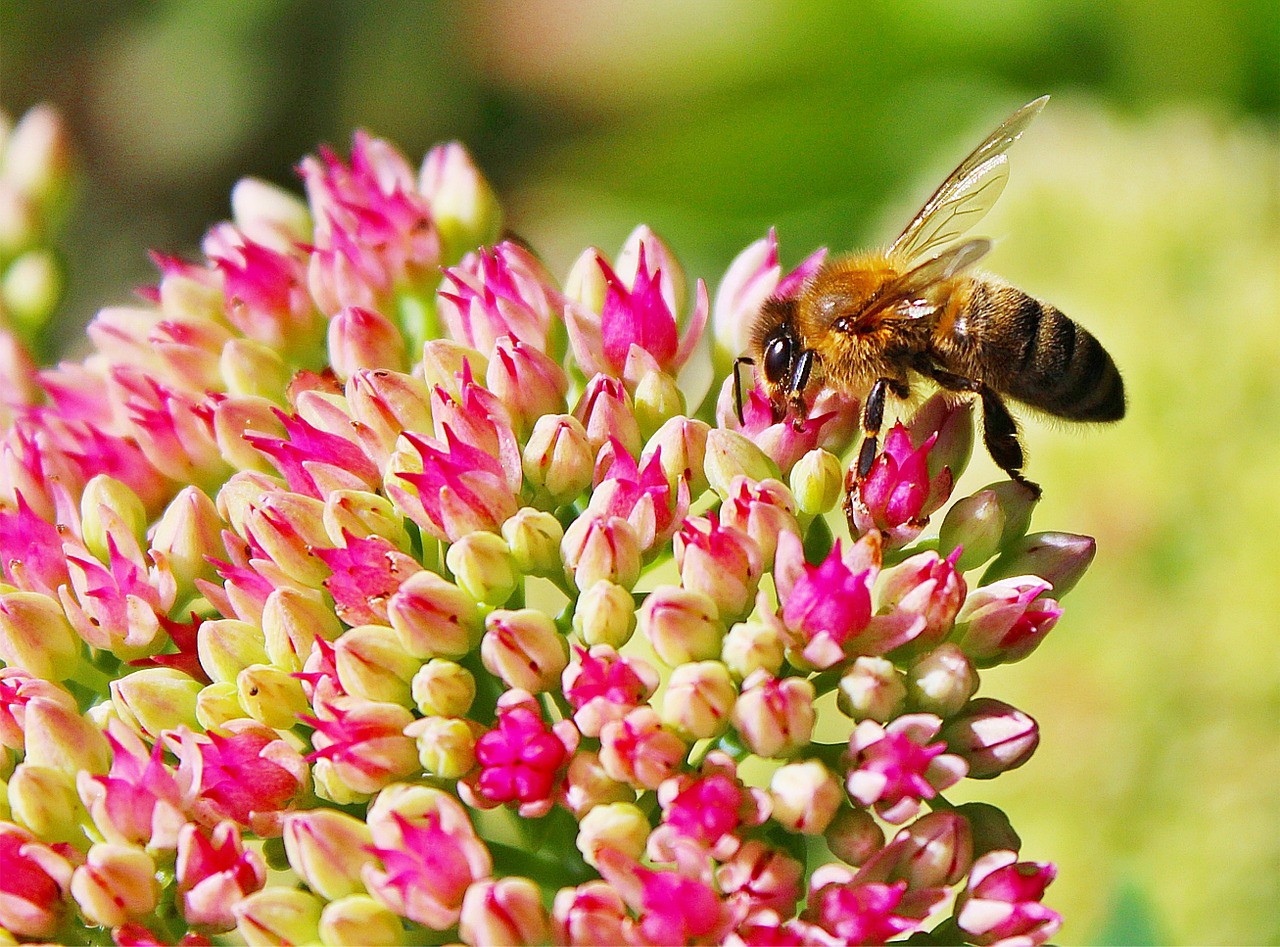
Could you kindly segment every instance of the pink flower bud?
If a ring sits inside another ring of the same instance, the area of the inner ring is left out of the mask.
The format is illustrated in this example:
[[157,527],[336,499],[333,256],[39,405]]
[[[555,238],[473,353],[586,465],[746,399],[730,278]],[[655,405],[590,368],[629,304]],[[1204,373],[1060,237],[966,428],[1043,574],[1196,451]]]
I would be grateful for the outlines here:
[[415,497],[389,477],[386,486],[391,499],[422,527],[438,538],[452,543],[468,533],[481,530],[496,532],[503,521],[516,512],[517,506],[511,479],[519,477],[519,469],[511,469],[512,459],[508,457],[506,465],[495,455],[465,442],[446,424],[443,441],[407,433],[403,435],[421,456],[422,473],[397,471],[393,480],[408,482],[417,492]]
[[259,547],[287,576],[305,587],[318,587],[331,571],[315,553],[316,548],[331,548],[333,544],[324,529],[323,518],[324,505],[322,501],[296,493],[280,490],[265,493],[257,500],[250,503],[245,518],[244,529],[248,538]]
[[605,580],[630,589],[639,578],[641,546],[636,530],[625,519],[616,516],[584,515],[578,517],[566,531],[560,548],[567,576],[578,590],[588,589],[598,581]]
[[572,413],[585,429],[593,457],[611,439],[616,439],[632,457],[640,453],[643,443],[631,398],[620,380],[601,374],[596,374],[589,381]]
[[478,881],[469,887],[464,898],[459,926],[459,934],[465,943],[474,945],[495,944],[516,944],[537,945],[546,943],[549,936],[549,920],[540,900],[540,889],[532,880],[516,876],[511,876],[493,880]]
[[968,776],[980,779],[990,778],[1022,765],[1031,757],[1039,743],[1038,725],[1031,716],[1004,702],[991,698],[978,698],[969,702],[962,711],[948,721],[941,735],[948,747],[969,764]]
[[720,391],[716,406],[716,416],[719,428],[747,438],[776,463],[781,473],[787,476],[801,458],[819,447],[837,456],[844,452],[858,428],[859,400],[829,387],[823,391],[810,403],[807,416],[798,428],[792,416],[778,418],[768,397],[758,385],[743,390],[742,421],[738,416],[737,382],[731,372]]
[[1003,547],[1016,541],[1025,534],[1038,499],[1026,485],[1011,481],[1001,481],[958,501],[948,510],[939,532],[939,549],[947,553],[963,547],[957,565],[962,572],[975,568],[988,560]]
[[1048,862],[1019,862],[1013,851],[992,851],[981,857],[973,866],[966,889],[957,900],[956,923],[976,944],[1021,943],[1035,947],[1048,941],[1061,927],[1061,916],[1041,903],[1044,891],[1056,876],[1056,868]]
[[705,422],[682,416],[669,418],[650,438],[641,454],[641,466],[645,465],[654,456],[659,456],[661,467],[672,489],[676,489],[679,478],[684,477],[688,482],[691,498],[697,498],[708,488],[704,465],[707,438],[711,428]]
[[809,835],[823,834],[836,815],[844,798],[844,790],[838,777],[819,761],[810,760],[786,764],[775,771],[770,782],[770,793],[772,800],[772,818],[789,831]]
[[384,790],[370,808],[368,821],[377,846],[373,853],[382,861],[382,869],[370,864],[363,869],[364,883],[373,896],[397,914],[440,932],[458,923],[465,893],[471,882],[491,876],[493,862],[483,841],[477,837],[462,804],[441,790],[423,786],[396,785]]
[[406,366],[405,342],[396,326],[379,312],[358,306],[346,306],[328,324],[328,346],[330,363],[338,377],[344,381],[357,371],[363,369],[388,369],[401,372]]
[[[765,622],[750,622],[734,624],[722,641],[721,658],[736,680],[743,680],[761,668],[776,677],[785,659],[785,629],[776,617],[770,620],[766,613]],[[768,605],[760,611],[767,612]]]
[[71,879],[71,892],[86,920],[93,924],[109,927],[119,926],[134,918],[143,918],[156,909],[160,892],[156,877],[156,866],[150,855],[138,848],[100,842],[90,847],[85,864],[76,868]]
[[461,589],[432,572],[424,570],[409,577],[388,602],[388,617],[406,651],[417,657],[439,656],[457,658],[467,654],[479,641],[484,624],[475,600]]
[[1044,532],[1026,535],[1011,543],[984,574],[982,580],[984,584],[1010,577],[1033,575],[1044,579],[1051,587],[1059,600],[1076,585],[1091,563],[1096,552],[1096,541],[1090,537],[1066,533]]
[[375,859],[370,850],[374,838],[366,822],[334,809],[318,808],[286,816],[283,825],[283,840],[289,864],[309,888],[327,900],[333,900],[364,891],[361,877],[364,865],[373,863]]
[[625,904],[618,892],[605,881],[591,881],[574,888],[563,888],[556,894],[552,910],[553,932],[556,943],[571,945],[622,944],[624,940],[624,923],[627,917]]
[[481,642],[481,657],[486,669],[499,677],[510,687],[538,693],[555,688],[568,663],[568,643],[551,618],[540,610],[527,608],[515,610],[494,610],[485,619],[486,632]]
[[0,823],[0,860],[6,868],[0,875],[0,927],[16,937],[41,940],[54,938],[68,910],[68,892],[73,872],[72,865],[61,855],[25,830],[9,823]]
[[236,925],[232,907],[244,896],[263,887],[266,881],[266,865],[256,851],[244,847],[239,828],[231,822],[221,822],[210,833],[193,823],[185,824],[178,837],[176,872],[181,910],[186,923],[216,932],[228,931]]
[[574,711],[573,720],[583,735],[596,738],[605,723],[623,718],[632,709],[643,704],[656,690],[660,682],[659,674],[644,660],[633,657],[622,657],[609,645],[599,644],[587,650],[575,645],[573,660],[562,674],[562,691]]
[[37,698],[50,700],[74,711],[76,707],[75,698],[59,685],[34,675],[19,667],[0,668],[0,745],[19,752],[23,751],[26,711],[28,704]]
[[814,871],[810,880],[810,890],[803,918],[816,924],[841,943],[883,943],[900,934],[920,930],[924,920],[949,894],[943,889],[927,889],[909,892],[905,881],[888,884],[876,881],[864,881],[861,875],[842,865],[827,864]]
[[486,354],[491,353],[501,340],[510,338],[541,351],[546,349],[548,332],[563,310],[564,298],[555,287],[553,278],[535,257],[517,244],[504,242],[490,249],[484,247],[463,257],[458,265],[447,270],[437,300],[441,324],[452,339]]
[[891,842],[862,866],[861,877],[874,881],[906,881],[912,890],[951,886],[964,878],[972,862],[972,843],[969,827],[965,819],[953,811],[935,811],[924,815],[899,831]]
[[906,676],[906,685],[913,709],[935,714],[945,719],[959,711],[976,691],[979,685],[978,674],[964,652],[954,643],[945,643],[920,657],[911,667]]
[[735,527],[722,525],[713,510],[707,517],[687,517],[675,537],[674,548],[677,567],[680,571],[683,586],[690,591],[699,592],[711,598],[726,621],[745,616],[752,608],[763,566],[759,546],[745,532]]
[[1018,661],[1029,655],[1055,625],[1063,610],[1054,599],[1039,597],[1050,589],[1050,584],[1034,576],[1022,576],[1002,580],[980,587],[970,594],[958,616],[954,640],[979,668]]
[[907,689],[901,673],[888,659],[864,656],[856,659],[840,679],[837,696],[838,706],[842,713],[858,721],[869,719],[885,724],[899,714],[905,703]]
[[718,657],[725,632],[724,626],[720,621],[715,603],[706,595],[677,586],[661,585],[648,594],[639,612],[639,628],[664,663],[673,668],[686,662],[708,660]]
[[678,871],[656,871],[645,868],[615,851],[605,849],[600,854],[599,869],[604,878],[621,894],[628,905],[638,916],[633,929],[628,931],[628,942],[671,944],[714,943],[721,941],[732,927],[735,919],[711,885],[711,878],[691,877]]
[[944,391],[938,391],[918,407],[906,424],[913,443],[921,443],[936,433],[937,439],[929,452],[928,471],[931,478],[936,477],[945,469],[950,471],[952,484],[964,473],[972,453],[973,439],[973,401]]
[[609,777],[597,753],[580,749],[572,757],[566,772],[560,802],[580,819],[596,806],[614,802],[629,802],[635,800],[635,792],[632,787]]
[[700,661],[680,664],[672,670],[662,704],[662,721],[690,740],[717,737],[727,729],[732,709],[737,697],[737,689],[728,668],[720,661]]
[[752,918],[764,912],[779,917],[789,917],[794,914],[802,893],[805,871],[804,865],[788,854],[757,839],[748,839],[734,855],[716,870],[716,881],[728,904]]
[[541,416],[562,414],[566,409],[566,396],[569,385],[568,377],[562,368],[539,348],[509,336],[503,336],[496,341],[486,376],[486,386],[508,407],[517,435],[523,439]]
[[810,742],[815,721],[814,699],[816,690],[809,680],[793,676],[776,678],[764,671],[757,671],[744,681],[741,693],[732,713],[732,721],[744,743],[751,751],[763,757],[780,758],[795,753]]
[[342,785],[358,793],[373,793],[397,779],[406,777],[418,768],[417,750],[413,740],[403,734],[404,729],[414,718],[406,708],[397,704],[369,701],[346,696],[334,698],[325,704],[325,718],[307,718],[303,720],[316,728],[311,738],[315,751],[307,757],[314,763],[317,782],[325,769]]
[[885,840],[884,833],[879,824],[868,810],[845,805],[841,807],[825,833],[825,840],[832,853],[850,865],[858,866],[864,863],[883,847]]
[[927,714],[911,714],[896,718],[886,728],[871,720],[860,722],[850,738],[851,761],[846,784],[851,796],[863,806],[875,805],[877,813],[889,823],[901,823],[914,816],[919,809],[921,800],[931,799],[963,777],[967,768],[964,759],[946,752],[947,744],[941,741],[930,742],[940,729],[942,720]]
[[883,573],[877,589],[880,613],[891,610],[923,618],[923,627],[909,645],[911,653],[918,653],[935,645],[946,637],[966,596],[967,585],[956,564],[957,555],[943,559],[934,551],[917,554]]
[[651,707],[641,706],[632,711],[622,720],[605,724],[600,735],[601,746],[600,758],[608,777],[642,789],[656,789],[666,779],[675,773],[683,761],[688,748],[678,736],[663,728],[657,713]]
[[419,378],[386,369],[371,369],[354,371],[346,381],[345,393],[352,419],[359,424],[362,445],[371,458],[383,465],[394,449],[397,437],[406,430],[416,431],[431,430],[430,390]]

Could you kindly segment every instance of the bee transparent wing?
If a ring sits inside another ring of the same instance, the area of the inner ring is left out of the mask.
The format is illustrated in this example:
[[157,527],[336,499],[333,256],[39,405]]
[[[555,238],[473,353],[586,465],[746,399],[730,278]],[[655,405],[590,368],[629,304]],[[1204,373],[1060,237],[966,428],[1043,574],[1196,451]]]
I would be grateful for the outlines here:
[[919,265],[886,285],[872,302],[857,318],[837,327],[846,331],[854,331],[888,318],[921,318],[932,313],[935,307],[923,299],[931,287],[958,274],[971,267],[991,250],[992,242],[986,238],[976,238],[951,248]]
[[929,199],[890,247],[890,255],[909,261],[961,236],[990,210],[1004,189],[1008,176],[1006,151],[1022,134],[1047,103],[1049,96],[1042,96],[1014,112],[955,169]]

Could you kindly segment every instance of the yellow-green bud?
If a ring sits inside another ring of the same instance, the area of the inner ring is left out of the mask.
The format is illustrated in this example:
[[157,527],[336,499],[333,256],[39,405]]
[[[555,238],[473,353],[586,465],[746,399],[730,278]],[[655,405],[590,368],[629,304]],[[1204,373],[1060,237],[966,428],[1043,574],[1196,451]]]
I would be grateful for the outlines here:
[[158,738],[161,732],[184,724],[194,729],[199,725],[196,716],[196,705],[202,684],[178,670],[167,668],[143,668],[110,683],[112,701],[120,718],[132,727],[154,740]]
[[300,715],[310,714],[312,709],[303,689],[301,681],[290,673],[270,665],[256,664],[248,667],[239,673],[236,680],[238,702],[253,719],[273,729],[288,730],[297,724]]
[[239,701],[238,688],[235,682],[221,682],[211,684],[203,688],[197,696],[196,707],[196,718],[201,727],[208,731],[226,734],[225,725],[231,721],[243,719],[249,715]]
[[221,531],[225,526],[214,503],[204,492],[193,486],[183,488],[168,505],[155,525],[151,541],[153,558],[161,556],[178,583],[181,591],[187,596],[195,593],[195,579],[217,580],[217,572],[209,557],[225,556]]
[[615,802],[594,806],[580,821],[576,844],[584,859],[589,864],[595,867],[597,857],[602,849],[606,847],[615,849],[632,858],[639,858],[643,852],[651,829],[647,818],[639,807],[629,802]]
[[356,490],[336,490],[329,493],[325,500],[323,519],[326,532],[332,542],[338,545],[346,545],[345,532],[360,539],[374,535],[386,539],[402,552],[409,552],[412,547],[404,523],[404,517],[397,512],[393,504],[386,498],[371,492]]
[[687,739],[696,740],[720,736],[728,727],[730,715],[737,696],[737,689],[728,668],[720,661],[701,661],[678,665],[672,671],[662,704],[662,721]]
[[757,670],[764,669],[774,676],[778,673],[785,658],[785,642],[776,627],[755,621],[735,624],[724,638],[721,650],[721,659],[738,680],[744,679]]
[[322,911],[319,929],[321,943],[329,947],[394,947],[405,943],[406,935],[400,918],[389,909],[367,894],[353,894],[330,902]]
[[469,365],[473,378],[484,378],[488,368],[488,359],[475,349],[448,339],[430,339],[424,344],[421,364],[423,380],[429,391],[438,386],[442,388],[450,398],[461,403],[461,378],[464,362]]
[[820,515],[835,508],[843,493],[844,473],[840,460],[833,454],[823,448],[815,448],[801,457],[793,467],[789,476],[789,484],[800,511],[807,514]]
[[921,656],[906,673],[907,692],[913,709],[934,714],[945,719],[958,712],[977,691],[979,684],[978,672],[964,651],[956,643],[947,642]]
[[642,438],[649,439],[669,420],[685,414],[685,400],[674,378],[662,370],[652,370],[644,373],[635,386],[633,394],[634,411]]
[[364,865],[374,862],[376,857],[368,850],[373,844],[372,833],[365,822],[354,816],[328,808],[317,808],[286,816],[283,825],[283,840],[289,864],[302,880],[315,892],[329,901],[365,891],[360,875]]
[[79,668],[83,652],[83,643],[68,621],[61,605],[48,596],[36,592],[14,591],[0,596],[0,658],[7,666],[22,668],[34,676],[51,681],[60,681],[73,677]]
[[[274,413],[279,407],[264,397],[243,395],[229,397],[216,404],[213,413],[214,436],[222,458],[241,472],[274,473],[274,468],[268,459],[244,438],[247,433],[263,434],[275,437],[283,437],[283,424]],[[233,475],[219,492],[218,509],[239,532],[238,523],[229,517],[220,496],[237,476]]]
[[42,327],[57,304],[63,292],[63,276],[56,257],[49,249],[37,248],[23,253],[12,260],[0,279],[0,306],[12,322],[31,331]]
[[424,159],[419,178],[419,189],[429,202],[433,221],[440,236],[442,261],[447,265],[457,262],[474,247],[491,245],[499,236],[502,220],[501,207],[490,185],[476,167],[466,149],[455,141],[432,148]]
[[730,497],[730,486],[735,476],[743,475],[754,482],[781,476],[776,464],[751,441],[737,432],[716,428],[708,433],[704,466],[709,485],[723,500]]
[[708,596],[673,585],[661,585],[650,592],[639,612],[639,627],[654,649],[658,657],[670,668],[689,662],[712,659],[719,656],[725,632],[714,603]]
[[285,400],[284,393],[292,373],[278,351],[262,342],[247,338],[233,338],[224,344],[219,361],[220,374],[230,395],[241,397],[258,397],[283,404]]
[[326,604],[323,594],[317,590],[301,590],[288,586],[281,586],[271,593],[264,604],[262,616],[263,634],[266,652],[272,664],[291,673],[301,671],[317,636],[329,641],[335,641],[342,633],[342,627],[332,607]]
[[87,548],[101,561],[108,562],[111,556],[108,538],[114,535],[117,548],[126,548],[127,537],[140,543],[144,538],[149,519],[141,500],[129,486],[105,474],[97,474],[88,481],[81,498],[81,512],[83,536]]
[[427,716],[460,717],[468,712],[476,696],[476,681],[470,671],[453,661],[434,657],[420,667],[411,683],[411,690],[414,701],[420,712]]
[[773,800],[772,813],[774,819],[790,832],[809,835],[822,834],[832,822],[845,798],[845,791],[839,779],[820,761],[810,760],[786,764],[774,772],[770,784],[770,794]]
[[236,919],[236,930],[250,947],[277,947],[288,944],[309,944],[318,942],[320,917],[324,903],[320,898],[301,890],[272,885],[251,894],[234,904],[231,909]]
[[601,579],[582,592],[576,603],[573,619],[573,629],[586,645],[606,644],[620,649],[630,638],[637,624],[634,598],[628,589],[607,580]]
[[496,534],[485,532],[473,532],[465,535],[449,547],[446,556],[446,564],[454,575],[457,585],[478,602],[499,608],[513,594],[519,581],[514,560],[505,540]]
[[504,522],[501,528],[502,535],[509,547],[517,573],[550,577],[561,570],[560,547],[564,531],[560,523],[552,514],[529,507],[524,507]]
[[418,758],[424,771],[442,779],[459,779],[468,773],[476,763],[475,747],[478,736],[473,725],[461,718],[425,717],[416,720],[405,729],[405,734],[415,740],[418,751]]
[[[55,700],[36,698],[27,703],[25,711],[25,762],[30,765],[52,767],[72,776],[82,770],[97,774],[104,774],[109,770],[112,757],[111,748],[102,730],[75,709]],[[167,725],[173,726],[183,721],[179,719]],[[111,687],[114,692],[116,685],[114,681]]]
[[91,820],[77,793],[74,774],[47,766],[25,761],[16,767],[8,782],[7,798],[13,821],[28,829],[47,844],[67,843],[81,847],[85,844],[85,828]]
[[160,889],[157,881],[155,861],[143,849],[132,846],[99,842],[89,850],[85,863],[76,868],[72,876],[70,890],[82,914],[89,923],[104,927],[117,927],[132,919],[144,918],[155,910],[159,900]]
[[544,415],[537,420],[522,453],[522,466],[526,479],[546,496],[550,504],[555,505],[570,501],[590,486],[592,480],[594,456],[586,430],[581,422],[571,415]]
[[262,630],[249,623],[235,619],[216,619],[203,622],[197,634],[197,651],[201,666],[213,682],[234,682],[241,671],[251,665],[269,663]]
[[421,665],[420,659],[406,653],[399,637],[393,628],[379,625],[361,625],[346,631],[335,643],[335,661],[340,682],[348,693],[374,701],[394,703],[406,707],[413,705],[410,683]]

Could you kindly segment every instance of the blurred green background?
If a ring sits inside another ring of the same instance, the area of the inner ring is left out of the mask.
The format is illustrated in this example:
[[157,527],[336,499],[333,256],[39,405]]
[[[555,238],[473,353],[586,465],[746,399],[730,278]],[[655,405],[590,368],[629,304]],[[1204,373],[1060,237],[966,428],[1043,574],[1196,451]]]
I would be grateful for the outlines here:
[[[990,267],[1088,325],[1115,356],[1129,384],[1130,417],[1114,428],[1087,430],[1029,420],[1030,473],[1047,491],[1034,526],[1096,534],[1100,551],[1093,573],[1069,598],[1066,617],[1031,662],[987,674],[983,690],[1027,708],[1042,723],[1043,748],[1027,767],[971,792],[1006,806],[1023,835],[1025,857],[1056,859],[1062,871],[1048,898],[1066,917],[1065,944],[1280,943],[1280,622],[1277,618],[1280,426],[1280,4],[1267,0],[919,2],[496,0],[484,3],[228,0],[217,2],[1,0],[0,103],[14,117],[36,101],[51,101],[69,117],[82,157],[83,179],[63,244],[70,282],[59,330],[72,347],[84,319],[155,277],[145,248],[195,255],[204,227],[227,216],[229,187],[246,173],[297,186],[291,167],[321,141],[345,149],[356,126],[393,139],[415,160],[436,140],[464,140],[504,196],[511,223],[560,274],[588,243],[613,251],[637,222],[650,223],[711,286],[740,248],[777,225],[785,264],[824,244],[840,250],[891,237],[952,165],[1011,109],[1046,91],[1055,99],[1013,154],[1013,182],[980,231],[1000,239]],[[996,476],[984,459],[960,486],[975,489]]]

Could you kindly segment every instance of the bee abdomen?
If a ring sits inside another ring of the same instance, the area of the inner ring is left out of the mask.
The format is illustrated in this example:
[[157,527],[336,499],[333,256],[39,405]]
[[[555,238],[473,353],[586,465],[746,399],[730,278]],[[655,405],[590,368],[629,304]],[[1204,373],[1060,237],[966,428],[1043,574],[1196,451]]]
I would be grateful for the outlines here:
[[996,312],[1003,310],[1004,316],[995,316],[994,323],[1008,322],[1005,330],[997,334],[1014,343],[1011,364],[1006,364],[1003,389],[1011,396],[1032,406],[1069,420],[1101,422],[1119,420],[1126,410],[1123,383],[1115,363],[1095,337],[1056,308],[1010,287],[1004,287],[992,296]]

